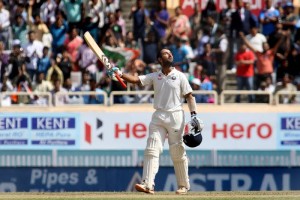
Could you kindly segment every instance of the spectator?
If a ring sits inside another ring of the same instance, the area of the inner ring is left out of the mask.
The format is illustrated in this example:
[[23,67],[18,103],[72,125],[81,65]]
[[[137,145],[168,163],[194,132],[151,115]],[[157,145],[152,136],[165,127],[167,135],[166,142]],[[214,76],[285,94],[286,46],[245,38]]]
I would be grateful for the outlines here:
[[[257,89],[260,85],[260,82],[264,80],[267,77],[272,75],[274,69],[273,68],[273,63],[275,55],[279,46],[283,40],[284,37],[280,37],[282,38],[276,42],[278,43],[271,49],[270,48],[268,44],[269,43],[263,43],[263,51],[262,53],[260,52],[251,45],[242,32],[240,32],[240,35],[242,39],[245,43],[247,47],[255,53],[257,60],[257,80],[256,85]],[[287,35],[284,32],[282,36]]]
[[199,36],[201,33],[201,26],[200,21],[201,23],[201,8],[198,2],[199,1],[195,1],[194,10],[194,12],[189,19],[191,28],[191,35],[190,37],[191,45],[193,49],[197,48],[198,40],[199,42]]
[[138,43],[134,40],[134,36],[132,31],[128,31],[126,34],[125,43],[125,47],[129,48],[138,49]]
[[[44,72],[39,72],[37,78],[36,82],[37,83],[33,84],[33,91],[36,92],[40,93],[47,92],[51,92],[53,90],[53,86],[52,83],[46,80],[45,81],[45,76]],[[35,104],[43,105],[47,105],[49,100],[48,100],[46,96],[42,95],[35,95]]]
[[[66,49],[68,53],[70,58],[71,58],[71,62],[75,64],[76,62],[78,51],[78,50],[82,44],[83,43],[83,39],[78,35],[78,31],[77,28],[73,27],[70,30],[70,31],[66,38],[65,43],[65,49]],[[75,69],[79,69],[77,68],[79,67],[75,66],[74,65]]]
[[220,94],[225,88],[225,80],[226,76],[227,62],[229,51],[229,45],[228,40],[223,28],[222,27],[218,27],[216,31],[217,40],[216,40],[214,45],[212,49],[212,51],[215,55],[217,68],[217,72],[218,90]]
[[54,105],[62,105],[66,103],[66,96],[64,95],[58,95],[56,98],[57,93],[60,92],[66,92],[66,90],[62,87],[61,80],[57,79],[55,80],[53,80],[54,85],[54,89],[51,92],[53,99],[52,101]]
[[41,42],[36,39],[36,35],[34,31],[29,31],[28,36],[28,42],[25,46],[24,48],[25,54],[28,60],[26,63],[26,65],[27,71],[31,79],[32,80],[33,80],[36,73],[38,60],[40,58],[42,58],[43,54],[43,50],[44,46],[42,42]]
[[265,0],[265,4],[266,8],[262,10],[261,11],[259,15],[259,20],[262,25],[262,33],[267,37],[275,31],[275,25],[278,21],[280,15],[279,11],[272,6],[272,0]]
[[198,43],[197,49],[196,52],[196,56],[199,56],[203,54],[204,52],[204,47],[206,43],[209,43],[211,35],[210,36],[210,31],[209,27],[204,27],[202,31],[203,31],[203,33]]
[[156,56],[158,51],[158,40],[154,31],[150,31],[147,35],[147,36],[144,41],[143,46],[143,61],[147,64],[155,63],[157,59],[156,60]]
[[1,107],[7,107],[11,106],[12,102],[11,96],[9,95],[4,95],[5,92],[8,91],[7,85],[5,83],[3,86],[2,84],[1,90],[1,94],[2,92],[0,103],[1,101]]
[[73,69],[73,64],[71,60],[71,57],[67,51],[68,50],[63,50],[63,53],[57,55],[57,59],[56,59],[58,67],[59,67],[63,74],[64,80],[67,80],[65,79],[70,78],[72,69]]
[[97,83],[95,79],[91,79],[89,83],[90,83],[90,91],[93,92],[100,93],[99,95],[95,94],[92,94],[88,96],[87,101],[85,101],[85,104],[103,104],[104,102],[104,97],[101,93],[105,92],[98,86],[97,87]]
[[165,0],[159,0],[159,2],[158,9],[152,11],[151,14],[151,19],[153,23],[153,27],[161,41],[166,37],[166,30],[168,26],[169,14],[167,10],[166,9],[166,4]]
[[[83,100],[82,96],[78,95],[71,94],[67,94],[65,98],[65,103],[68,104],[82,104],[83,102]],[[76,92],[76,88],[74,87],[70,78],[66,78],[68,79],[65,79],[64,88],[66,92],[70,92],[72,93]]]
[[19,40],[14,40],[13,43],[13,48],[11,54],[10,52],[9,60],[9,64],[7,72],[8,74],[9,79],[12,80],[19,74],[19,69],[24,62],[25,64],[25,58],[21,49],[20,42]]
[[57,55],[56,60],[51,60],[51,66],[47,72],[47,75],[46,80],[51,82],[54,86],[56,84],[55,81],[58,80],[61,82],[59,83],[63,83],[64,79],[63,73],[61,69],[59,68],[57,64],[59,63],[61,59],[61,55]]
[[48,25],[48,26],[54,23],[56,19],[55,18],[55,13],[57,6],[56,2],[53,0],[46,0],[41,6],[40,11],[41,21]]
[[258,27],[256,26],[252,26],[250,29],[250,34],[247,35],[246,38],[253,47],[259,52],[263,52],[263,43],[267,42],[267,41],[266,37],[262,34],[258,32]]
[[97,60],[98,60],[96,56],[93,52],[88,46],[86,42],[87,41],[84,41],[82,46],[80,46],[78,52],[76,61],[78,64],[81,72],[84,74],[87,72],[95,79],[96,78],[97,68]]
[[186,72],[188,71],[187,58],[188,53],[186,49],[182,48],[182,43],[181,38],[176,38],[178,37],[174,38],[174,43],[173,45],[171,41],[171,44],[169,48],[172,54],[174,59],[173,62],[175,67],[180,67],[179,71]]
[[[290,76],[287,74],[285,74],[283,78],[282,82],[278,82],[275,88],[275,92],[274,93],[276,94],[281,91],[292,92],[298,91],[297,90],[297,88],[291,83]],[[295,94],[289,93],[291,94],[287,94],[281,95],[279,97],[279,103],[286,104],[294,103],[295,99]]]
[[174,36],[180,39],[183,37],[187,37],[189,36],[191,32],[191,28],[189,20],[187,16],[183,14],[182,15],[182,11],[181,7],[177,7],[175,10],[175,16],[173,16],[170,20],[170,27],[172,31],[173,36]]
[[0,83],[3,79],[4,74],[6,74],[8,70],[9,58],[9,56],[5,51],[4,43],[1,40],[0,43]]
[[121,27],[122,31],[122,38],[125,38],[126,36],[126,23],[123,17],[122,16],[122,10],[118,8],[116,11],[115,15],[116,21],[117,24]]
[[212,52],[212,48],[210,43],[206,43],[204,46],[204,50],[203,54],[197,57],[196,60],[197,63],[202,65],[206,72],[209,77],[212,76],[216,75],[216,67],[215,58]]
[[225,32],[228,38],[230,35],[230,31],[231,17],[232,15],[235,11],[233,3],[233,0],[226,0],[226,8],[221,9],[220,13],[220,17],[219,20],[220,24],[224,27],[225,31]]
[[59,12],[56,16],[56,20],[55,23],[50,26],[50,31],[52,35],[53,39],[52,46],[52,50],[55,57],[58,53],[62,53],[66,36],[68,29],[67,23],[63,18],[62,14],[60,13]]
[[82,15],[84,11],[83,6],[82,0],[62,0],[60,3],[59,7],[63,9],[62,10],[66,16],[68,23],[71,28],[75,27],[75,28],[79,29],[79,34],[80,32],[82,27],[81,26],[81,20],[83,19]]
[[282,20],[281,22],[283,25],[283,30],[290,30],[293,36],[295,30],[295,26],[297,22],[297,17],[294,11],[294,6],[292,2],[287,2],[285,6],[284,4],[284,14],[282,18],[280,19]]
[[[21,92],[26,92],[30,93],[32,91],[30,90],[32,83],[32,81],[28,73],[27,73],[25,64],[22,64],[19,68],[19,74],[13,80],[13,85],[16,89],[16,91]],[[27,104],[31,101],[29,96],[25,95],[21,95],[16,97],[15,97],[12,99],[13,103],[23,104]]]
[[202,27],[206,26],[208,24],[208,20],[207,22],[209,16],[210,16],[215,20],[213,21],[218,22],[219,17],[219,13],[218,13],[216,5],[214,0],[208,0],[206,6],[202,12],[201,23]]
[[12,27],[13,39],[17,39],[20,40],[22,46],[24,47],[27,43],[27,37],[28,31],[26,21],[24,21],[21,15],[16,15],[15,19],[15,23],[13,23]]
[[143,41],[146,33],[146,27],[150,20],[149,19],[149,13],[147,9],[144,6],[143,0],[136,0],[136,6],[134,6],[131,8],[131,12],[129,16],[129,18],[133,18],[133,33],[135,41],[138,41],[138,39],[142,39],[140,40]]
[[[248,50],[247,51],[247,46],[244,44],[242,44],[239,49],[239,50],[235,56],[235,60],[237,68],[236,74],[237,76],[237,89],[242,91],[245,87],[246,90],[253,90],[254,88],[254,66],[255,56],[253,52]],[[254,100],[254,95],[248,95],[248,102],[253,104]],[[240,103],[240,95],[237,95],[235,101],[235,102]]]
[[45,76],[47,73],[47,72],[51,65],[51,62],[49,54],[49,49],[46,45],[43,49],[43,54],[42,58],[40,58],[38,59],[37,68],[37,73],[43,73]]
[[105,41],[106,44],[108,42],[108,38],[110,38],[113,40],[114,46],[124,47],[124,40],[122,34],[122,27],[118,25],[116,21],[115,14],[113,13],[109,13],[108,17],[109,21],[103,28],[104,37],[102,39],[102,43]]
[[4,1],[2,0],[0,0],[0,41],[3,41],[4,43],[5,48],[8,48],[9,35],[10,19],[10,15],[9,11],[5,9],[4,5]]

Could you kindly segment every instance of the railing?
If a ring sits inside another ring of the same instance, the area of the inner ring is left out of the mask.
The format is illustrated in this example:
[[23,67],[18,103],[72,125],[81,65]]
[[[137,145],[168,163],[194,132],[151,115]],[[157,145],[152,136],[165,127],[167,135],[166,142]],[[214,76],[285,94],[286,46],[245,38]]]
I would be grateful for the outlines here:
[[[4,97],[8,97],[10,98],[13,96],[17,96],[19,99],[19,96],[27,96],[30,103],[22,104],[11,104],[8,106],[13,107],[24,105],[34,107],[51,107],[52,105],[52,97],[51,93],[47,92],[29,92],[31,93],[25,92],[4,92],[0,93],[0,99],[1,99],[0,103],[3,108],[6,105],[3,105],[3,99]],[[44,99],[46,101],[38,103],[38,100],[40,99]],[[44,98],[41,98],[42,97]]]
[[[142,166],[144,158],[144,150],[0,150],[0,167],[35,167],[39,166],[50,167],[84,167],[88,166],[99,167],[123,167]],[[220,167],[227,166],[238,167],[253,166],[257,167],[276,166],[282,166],[289,167],[300,166],[300,151],[292,150],[259,150],[251,151],[247,150],[243,151],[215,150],[187,150],[187,154],[189,162],[189,166],[196,167],[208,166],[211,167]],[[168,150],[164,150],[160,157],[160,166],[173,166],[173,164]]]
[[[299,96],[300,98],[300,91],[280,91],[276,93],[275,96],[275,104],[278,105],[280,104],[281,105],[284,103],[280,103],[280,96],[288,95],[292,95]],[[291,105],[287,103],[286,103],[286,105]]]
[[[64,106],[74,106],[83,105],[87,106],[96,105],[94,104],[85,104],[84,101],[84,96],[88,96],[92,95],[99,96],[103,96],[103,103],[101,104],[96,104],[99,105],[107,105],[108,97],[107,93],[102,91],[89,91],[83,92],[85,91],[82,91],[78,92],[61,92],[55,93],[55,100],[54,105],[57,107]],[[78,96],[78,98],[76,97],[78,101],[76,101],[76,100],[71,103],[65,103],[66,99],[66,97],[70,97],[71,96]],[[63,102],[60,101],[62,100]]]
[[[27,96],[29,103],[22,104],[12,104],[8,107],[18,107],[22,106],[37,107],[49,107],[54,106],[59,107],[85,105],[83,106],[96,105],[94,104],[85,104],[83,100],[84,96],[90,95],[101,96],[103,97],[103,103],[97,105],[110,106],[115,105],[114,98],[119,95],[126,96],[143,95],[147,95],[151,96],[150,101],[144,101],[144,103],[152,103],[154,91],[113,91],[110,93],[110,97],[108,97],[107,93],[103,91],[92,91],[84,92],[78,91],[80,92],[57,92],[54,96],[49,92],[4,92],[0,93],[0,103],[2,107],[7,107],[9,106],[4,104],[4,97],[19,96]],[[267,102],[256,104],[283,105],[280,101],[280,97],[284,95],[294,95],[300,97],[300,91],[289,92],[287,91],[280,91],[274,95],[266,91],[244,90],[224,90],[219,96],[216,91],[211,91],[199,90],[197,91],[193,91],[193,94],[210,95],[214,98],[214,103],[206,103],[212,105],[221,105],[233,103],[234,102],[225,102],[226,97],[229,95],[264,95],[268,97]],[[79,99],[81,98],[81,101],[69,103],[65,103],[63,99],[71,96],[80,96]],[[141,104],[141,102],[134,102],[129,104]],[[42,103],[37,99],[45,99]],[[62,101],[61,103],[54,103],[56,102],[60,102],[61,99]],[[35,98],[37,97],[43,97],[41,98]],[[252,103],[248,105],[253,105]]]
[[[264,95],[268,96],[268,104],[270,104],[270,106],[273,102],[273,94],[269,92],[265,91],[248,90],[225,90],[221,93],[220,100],[220,105],[221,105],[225,104],[225,96],[228,95]],[[259,104],[264,104],[262,103],[261,103]]]

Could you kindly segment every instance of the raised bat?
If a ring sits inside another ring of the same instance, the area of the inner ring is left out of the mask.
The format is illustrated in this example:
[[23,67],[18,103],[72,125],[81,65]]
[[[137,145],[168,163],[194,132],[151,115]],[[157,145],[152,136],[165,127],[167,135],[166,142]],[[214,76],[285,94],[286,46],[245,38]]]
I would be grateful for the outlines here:
[[[108,59],[100,48],[95,41],[89,32],[88,31],[84,33],[84,38],[87,43],[91,49],[96,55],[98,58],[108,70],[112,68],[112,66]],[[122,86],[124,88],[128,87],[126,85],[117,73],[115,73],[115,76]]]

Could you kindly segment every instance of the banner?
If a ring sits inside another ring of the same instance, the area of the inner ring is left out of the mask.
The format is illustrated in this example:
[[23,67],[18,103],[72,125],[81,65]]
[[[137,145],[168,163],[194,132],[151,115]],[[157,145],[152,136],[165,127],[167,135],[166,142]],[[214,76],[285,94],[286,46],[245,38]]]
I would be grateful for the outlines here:
[[0,149],[79,149],[79,123],[78,114],[74,114],[70,113],[69,114],[61,113],[32,113],[28,114],[22,113],[17,114],[0,114]]
[[[114,191],[134,191],[134,185],[141,182],[142,168],[128,167],[93,168],[87,167],[59,167],[55,168],[0,168],[0,192],[59,192],[66,191],[70,192],[89,191],[99,192]],[[200,168],[190,167],[189,172],[191,191],[267,191],[290,190],[300,190],[300,168],[276,167],[240,167],[236,168],[224,167],[221,168],[207,167]],[[156,177],[155,187],[155,191],[175,191],[177,188],[176,176],[172,167],[161,167]]]
[[[195,148],[186,148],[188,149],[197,150],[201,149],[208,150],[216,149],[217,150],[273,150],[277,148],[276,142],[277,114],[271,113],[205,113],[207,114],[201,113],[198,115],[204,122],[204,128],[202,132],[203,140],[201,145]],[[142,150],[146,147],[146,143],[149,132],[148,127],[151,120],[152,113],[148,112],[129,113],[127,112],[117,112],[113,113],[82,113],[81,118],[82,119],[81,126],[82,128],[81,149],[130,149],[138,149]],[[168,149],[167,138],[163,148]],[[186,120],[190,119],[189,113],[186,113]]]

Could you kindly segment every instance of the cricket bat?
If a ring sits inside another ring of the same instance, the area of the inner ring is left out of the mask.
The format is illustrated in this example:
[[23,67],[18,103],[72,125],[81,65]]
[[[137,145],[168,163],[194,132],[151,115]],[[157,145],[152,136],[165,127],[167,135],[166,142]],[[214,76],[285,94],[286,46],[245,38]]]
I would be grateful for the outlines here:
[[[84,38],[88,45],[91,49],[96,55],[98,58],[108,70],[112,68],[112,66],[108,59],[100,48],[95,41],[89,32],[88,31],[84,33]],[[124,88],[128,87],[126,85],[117,73],[115,73],[115,76],[122,86]]]

